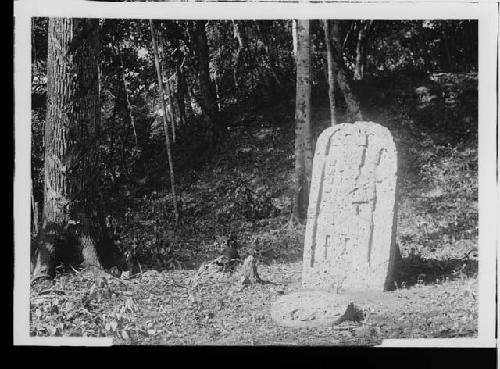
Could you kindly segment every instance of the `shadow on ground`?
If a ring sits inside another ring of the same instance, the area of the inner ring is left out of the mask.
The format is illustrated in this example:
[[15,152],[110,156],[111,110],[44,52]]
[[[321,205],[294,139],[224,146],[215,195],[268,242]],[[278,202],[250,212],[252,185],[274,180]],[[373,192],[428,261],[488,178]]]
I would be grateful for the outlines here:
[[418,284],[429,284],[449,280],[453,280],[459,278],[472,277],[478,274],[478,259],[472,256],[459,259],[455,258],[445,259],[440,260],[436,259],[423,258],[419,255],[411,254],[408,257],[402,258],[398,271],[398,275],[396,281],[398,287],[409,287]]

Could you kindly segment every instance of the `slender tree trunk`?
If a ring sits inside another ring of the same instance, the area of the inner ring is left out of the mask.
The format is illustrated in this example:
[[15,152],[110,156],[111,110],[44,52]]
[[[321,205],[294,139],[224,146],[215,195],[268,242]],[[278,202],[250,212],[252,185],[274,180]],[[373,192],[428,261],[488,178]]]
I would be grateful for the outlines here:
[[365,78],[367,65],[368,55],[370,52],[370,36],[372,32],[373,24],[373,20],[369,20],[368,22],[367,20],[366,30],[363,41],[362,45],[362,49],[361,66],[362,78]]
[[293,209],[293,215],[299,222],[304,223],[307,217],[307,213],[309,190],[312,172],[313,151],[311,127],[310,114],[311,95],[310,74],[311,65],[310,54],[310,24],[309,20],[299,20],[297,23],[297,68],[296,99],[295,118],[296,122],[295,137],[295,197]]
[[293,53],[295,59],[297,55],[298,44],[297,33],[297,20],[293,19],[292,21],[291,19],[292,35],[292,41]]
[[446,30],[446,22],[443,26],[442,30],[442,34],[444,49],[445,54],[446,58],[447,72],[451,72],[454,71],[453,64],[451,56],[450,49],[449,41]]
[[176,134],[175,123],[176,121],[174,112],[174,108],[173,95],[171,91],[171,83],[169,78],[164,76],[164,72],[160,65],[160,70],[162,81],[165,81],[165,89],[166,97],[168,101],[168,115],[171,127],[172,133],[172,140],[174,144],[176,141]]
[[179,116],[178,107],[176,104],[176,100],[174,96],[175,87],[174,86],[174,82],[172,78],[175,77],[175,74],[167,80],[169,85],[169,91],[168,89],[170,108],[171,106],[171,113],[173,136],[173,140],[174,144],[176,141],[176,127],[179,123]]
[[175,187],[175,182],[173,162],[171,151],[169,133],[168,134],[167,115],[167,110],[164,96],[163,87],[162,75],[160,67],[158,48],[153,20],[150,20],[150,28],[152,36],[152,44],[154,55],[156,72],[157,74],[159,95],[162,103],[163,111],[163,115],[162,115],[165,138],[166,148],[169,166],[169,170],[173,205],[175,218],[177,223],[179,216],[178,210]]
[[166,75],[165,68],[161,68],[162,65],[166,67],[166,49],[163,37],[159,34],[160,42],[162,46],[162,51],[160,65],[160,71],[162,80],[165,84],[166,97],[168,101],[168,114],[172,132],[172,140],[174,144],[176,141],[176,134],[175,123],[176,123],[174,111],[174,104],[170,78]]
[[31,186],[30,191],[31,197],[32,215],[33,213],[32,224],[32,231],[34,236],[37,236],[39,231],[39,222],[38,217],[39,213],[38,208],[38,202],[36,202],[34,198],[33,187],[32,180],[31,182]]
[[325,37],[325,41],[327,50],[327,71],[328,87],[328,91],[330,111],[330,116],[331,126],[334,126],[336,124],[335,105],[335,84],[336,74],[333,48],[331,42],[331,29],[330,24],[328,20],[323,20],[323,25]]
[[356,48],[356,54],[355,65],[354,80],[362,80],[364,77],[364,72],[366,61],[366,45],[367,35],[373,21],[371,19],[366,21],[360,21],[360,25],[358,33],[358,38]]
[[198,100],[193,90],[193,86],[188,86],[187,82],[186,84],[186,96],[188,103],[186,106],[188,114],[192,117],[196,116],[195,110],[196,108],[196,111],[202,111],[202,109],[198,102]]
[[184,66],[185,56],[183,52],[179,49],[174,53],[174,57],[176,65],[176,86],[175,95],[179,109],[179,116],[180,124],[183,125],[186,123],[186,113],[185,98],[187,89],[183,71]]
[[216,99],[218,111],[221,111],[220,97],[219,88],[219,75],[216,69],[215,74],[215,79],[214,77]]
[[247,44],[244,32],[244,27],[241,22],[233,21],[233,34],[238,43],[238,47],[235,55],[234,62],[233,77],[234,81],[235,89],[238,90],[239,86],[238,76],[240,71],[240,64],[242,63],[242,59],[246,57]]
[[97,65],[98,71],[98,99],[99,103],[101,101],[102,91],[102,73],[101,69],[100,62],[98,62],[98,67]]
[[[355,28],[356,24],[356,21],[351,21],[351,25],[350,25],[349,29],[344,38],[342,45],[341,49],[343,53],[344,48],[345,50],[346,45],[351,33]],[[331,26],[330,28],[332,28]]]
[[265,54],[267,57],[269,65],[269,69],[270,73],[276,84],[276,86],[280,86],[281,84],[280,78],[278,76],[278,71],[276,70],[274,58],[270,49],[270,44],[268,36],[265,32],[263,32],[259,23],[259,21],[256,21],[256,27],[262,43],[264,48]]
[[176,74],[177,78],[176,98],[179,108],[179,114],[180,124],[182,125],[186,124],[186,119],[185,90],[185,84],[184,77],[182,73],[182,70],[178,69],[177,70]]
[[132,109],[127,88],[127,84],[126,82],[124,70],[123,61],[120,44],[119,40],[116,42],[117,48],[117,53],[119,58],[120,68],[119,67],[121,79],[125,100],[125,105],[127,113],[127,117],[130,125],[132,127],[134,136],[135,142],[136,147],[138,147],[138,139],[135,124],[134,118],[132,114]]
[[342,52],[340,40],[339,21],[333,19],[331,22],[332,31],[331,29],[331,38],[332,48],[334,52],[334,69],[336,72],[336,76],[338,84],[347,105],[347,119],[352,121],[361,120],[363,119],[360,109],[360,105],[358,100],[350,88],[350,78],[348,77],[342,56]]
[[201,98],[201,107],[205,118],[211,130],[209,134],[212,148],[214,148],[216,144],[223,132],[222,127],[219,127],[217,106],[214,91],[210,80],[209,63],[209,53],[205,25],[205,21],[201,20],[196,20],[194,26],[193,39],[195,51],[198,59],[198,76]]
[[47,111],[44,140],[45,150],[44,179],[44,205],[34,273],[34,278],[43,277],[50,277],[54,276],[56,259],[76,266],[95,267],[109,266],[113,263],[112,244],[105,231],[97,185],[98,170],[96,149],[98,137],[100,103],[98,99],[98,20],[84,19],[50,18],[48,30],[47,95]]

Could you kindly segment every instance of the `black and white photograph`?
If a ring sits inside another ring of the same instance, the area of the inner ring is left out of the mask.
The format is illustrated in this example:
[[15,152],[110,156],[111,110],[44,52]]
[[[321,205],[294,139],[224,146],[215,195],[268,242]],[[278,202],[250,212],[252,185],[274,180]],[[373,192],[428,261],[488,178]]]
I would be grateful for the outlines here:
[[15,2],[16,165],[15,172],[15,304],[14,337],[59,345],[76,338],[116,345],[331,346],[374,346],[392,342],[454,342],[458,345],[494,345],[497,213],[496,176],[496,34],[485,35],[489,29],[497,30],[498,7],[461,2],[448,17],[444,6],[387,15],[383,7],[351,8],[344,4],[282,4],[273,12],[271,3],[233,4],[135,3],[72,1],[81,12],[30,8],[21,0]]

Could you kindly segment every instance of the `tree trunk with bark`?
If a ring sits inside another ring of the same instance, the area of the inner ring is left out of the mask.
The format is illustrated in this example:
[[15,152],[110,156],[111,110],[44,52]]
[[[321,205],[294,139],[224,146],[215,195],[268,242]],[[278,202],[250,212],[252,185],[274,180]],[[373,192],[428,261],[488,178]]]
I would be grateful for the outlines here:
[[113,246],[104,225],[97,185],[98,172],[96,147],[99,134],[99,116],[100,106],[98,98],[99,91],[98,80],[98,21],[88,19],[50,18],[48,27],[47,98],[47,111],[44,136],[45,158],[44,202],[41,228],[37,248],[34,277],[53,277],[55,272],[55,262],[59,261],[76,266],[103,268],[114,264]]
[[310,115],[311,95],[311,77],[310,38],[310,24],[309,20],[299,20],[297,23],[297,56],[296,54],[297,66],[296,97],[295,118],[296,123],[295,134],[295,197],[293,207],[293,218],[303,224],[307,217],[307,212],[310,182],[312,173],[313,150]]
[[295,59],[297,55],[298,44],[297,35],[297,20],[293,19],[292,21],[291,19],[292,37],[292,41],[293,53]]
[[335,85],[336,73],[334,57],[334,53],[332,45],[330,41],[331,37],[331,29],[330,24],[328,20],[323,20],[323,25],[325,37],[325,41],[327,50],[327,69],[328,91],[330,112],[330,116],[331,126],[334,126],[336,124],[335,105]]
[[205,21],[201,20],[194,21],[194,27],[192,37],[193,44],[198,61],[198,78],[201,97],[201,106],[205,119],[211,130],[209,133],[209,138],[213,149],[223,132],[218,121],[218,113],[215,94],[210,78],[209,63],[209,53],[205,25]]

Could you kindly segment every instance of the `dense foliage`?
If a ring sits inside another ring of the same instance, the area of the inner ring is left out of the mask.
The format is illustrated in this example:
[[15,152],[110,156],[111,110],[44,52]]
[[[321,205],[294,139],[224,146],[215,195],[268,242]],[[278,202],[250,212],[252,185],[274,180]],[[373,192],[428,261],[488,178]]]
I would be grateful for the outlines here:
[[[102,132],[100,147],[103,176],[101,187],[106,194],[115,194],[118,187],[146,177],[159,183],[166,170],[162,159],[165,155],[161,137],[161,105],[156,87],[151,46],[151,34],[147,20],[101,20],[101,56],[100,65],[102,114],[101,118]],[[292,44],[291,21],[284,20],[266,21],[236,21],[210,20],[206,26],[210,61],[210,73],[217,95],[217,101],[224,127],[248,121],[248,107],[268,103],[276,105],[292,103],[294,94],[294,61]],[[475,72],[477,67],[477,21],[375,21],[368,34],[366,67],[368,83],[371,87],[382,78],[387,81],[405,72],[423,77],[435,72]],[[192,21],[158,21],[164,79],[170,79],[178,101],[184,100],[186,119],[180,123],[180,112],[176,111],[179,141],[174,150],[176,166],[181,169],[199,166],[209,148],[204,140],[207,130],[201,118],[200,93],[197,81],[197,60],[192,43]],[[43,162],[41,137],[45,112],[47,40],[47,18],[34,18],[32,24],[32,52],[33,162],[32,171],[36,200],[41,201],[41,169]],[[319,23],[313,22],[313,97],[318,106],[326,97],[325,62],[325,47],[323,30]],[[472,122],[456,118],[463,117],[460,104],[445,114],[444,122],[439,112],[423,110],[421,120],[434,127],[439,126],[452,134],[458,128],[473,129]],[[356,50],[357,31],[360,27],[360,21],[341,21],[344,36],[343,51],[346,65],[353,69]],[[185,81],[179,80],[177,72],[180,66]],[[180,109],[179,103],[172,103],[174,111]],[[359,89],[361,94],[365,87],[361,82]],[[134,130],[137,137],[137,144],[134,139]],[[471,93],[469,88],[464,93]]]

